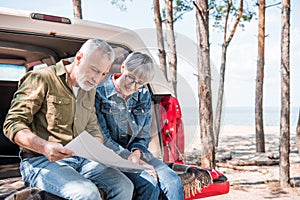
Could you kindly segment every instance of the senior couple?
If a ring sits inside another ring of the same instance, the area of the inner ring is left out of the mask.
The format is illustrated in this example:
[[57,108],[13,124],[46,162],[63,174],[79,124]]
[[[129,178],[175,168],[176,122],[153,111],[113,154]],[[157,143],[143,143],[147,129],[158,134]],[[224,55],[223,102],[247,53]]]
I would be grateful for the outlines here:
[[[20,171],[26,186],[36,187],[65,199],[80,200],[93,200],[102,199],[98,189],[104,190],[106,199],[129,200],[133,198],[133,191],[135,190],[135,199],[148,200],[158,199],[160,194],[163,199],[180,200],[184,199],[183,187],[179,176],[160,160],[154,157],[148,150],[150,138],[151,110],[151,97],[150,93],[145,85],[154,78],[154,65],[152,59],[146,54],[135,52],[128,55],[121,67],[121,74],[114,74],[105,79],[108,74],[114,58],[114,52],[110,45],[104,41],[96,39],[89,39],[82,46],[77,53],[72,63],[63,60],[52,66],[28,72],[19,82],[19,87],[14,96],[4,124],[4,133],[12,141],[20,146]],[[136,172],[122,171],[76,155],[64,146],[76,137],[85,129],[100,142],[113,150],[122,157],[136,163],[146,166],[151,170]]]

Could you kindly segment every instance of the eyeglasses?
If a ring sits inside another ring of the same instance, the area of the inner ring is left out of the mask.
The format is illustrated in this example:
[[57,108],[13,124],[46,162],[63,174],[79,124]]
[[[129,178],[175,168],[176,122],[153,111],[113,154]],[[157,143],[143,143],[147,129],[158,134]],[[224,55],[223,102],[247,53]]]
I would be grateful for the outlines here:
[[145,84],[144,83],[140,81],[136,81],[136,78],[134,76],[126,74],[127,75],[123,75],[125,76],[125,81],[131,85],[134,84],[134,87],[137,88],[141,87]]

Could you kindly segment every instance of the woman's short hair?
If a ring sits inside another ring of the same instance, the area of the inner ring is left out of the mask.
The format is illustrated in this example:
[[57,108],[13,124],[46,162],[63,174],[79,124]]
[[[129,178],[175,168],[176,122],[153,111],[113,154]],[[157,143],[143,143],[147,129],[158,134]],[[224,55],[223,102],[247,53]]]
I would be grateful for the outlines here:
[[154,64],[152,59],[149,55],[141,53],[142,52],[134,52],[128,55],[128,56],[123,63],[123,65],[128,71],[132,73],[138,78],[146,83],[147,82],[151,82],[154,77],[155,71]]

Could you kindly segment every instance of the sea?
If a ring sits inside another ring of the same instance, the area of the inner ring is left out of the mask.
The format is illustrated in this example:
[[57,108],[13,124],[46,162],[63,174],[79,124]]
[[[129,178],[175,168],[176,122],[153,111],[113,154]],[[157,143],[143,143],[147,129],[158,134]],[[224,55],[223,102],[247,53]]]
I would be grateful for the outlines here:
[[[255,126],[255,107],[223,107],[223,112],[221,120],[221,125],[226,125],[247,126]],[[264,107],[263,110],[263,116],[264,126],[280,126],[280,108],[276,107]],[[199,125],[199,113],[198,108],[186,107],[181,108],[182,112],[184,125],[189,125],[193,126],[195,125]],[[290,126],[297,126],[300,108],[298,107],[292,107],[290,114]]]

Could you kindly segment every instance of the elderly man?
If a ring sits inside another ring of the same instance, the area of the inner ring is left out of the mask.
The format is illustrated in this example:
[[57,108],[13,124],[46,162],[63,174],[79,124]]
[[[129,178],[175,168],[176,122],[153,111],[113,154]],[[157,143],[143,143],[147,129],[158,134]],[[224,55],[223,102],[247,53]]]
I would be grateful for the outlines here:
[[23,179],[26,185],[32,187],[36,187],[66,199],[79,199],[92,200],[101,199],[98,189],[102,189],[106,194],[106,199],[120,199],[124,200],[132,198],[133,189],[133,185],[129,179],[122,173],[115,169],[107,167],[99,163],[77,156],[71,151],[63,146],[69,142],[85,130],[95,137],[99,142],[103,142],[103,136],[97,124],[97,118],[94,106],[95,92],[95,88],[104,78],[108,73],[114,57],[113,49],[104,41],[96,39],[91,39],[86,41],[77,53],[73,62],[69,63],[65,61],[61,61],[55,65],[48,67],[31,71],[29,72],[20,80],[19,87],[13,98],[12,103],[4,124],[4,133],[10,140],[19,145],[21,149],[20,156],[21,160],[20,169]]

